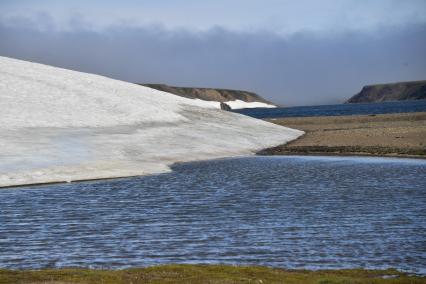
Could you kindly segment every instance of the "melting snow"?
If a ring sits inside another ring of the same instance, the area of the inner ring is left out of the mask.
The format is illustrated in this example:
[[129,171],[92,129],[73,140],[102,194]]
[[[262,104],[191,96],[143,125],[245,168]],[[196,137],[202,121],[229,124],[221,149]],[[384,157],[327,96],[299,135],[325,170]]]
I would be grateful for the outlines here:
[[[141,86],[96,75],[73,71],[4,57],[0,57],[0,186],[130,176],[165,172],[169,170],[169,165],[178,162],[246,155],[263,148],[287,142],[300,136],[303,132],[283,127],[230,112],[218,110],[211,102],[187,99],[164,92]],[[243,102],[227,102],[233,108],[238,108]]]

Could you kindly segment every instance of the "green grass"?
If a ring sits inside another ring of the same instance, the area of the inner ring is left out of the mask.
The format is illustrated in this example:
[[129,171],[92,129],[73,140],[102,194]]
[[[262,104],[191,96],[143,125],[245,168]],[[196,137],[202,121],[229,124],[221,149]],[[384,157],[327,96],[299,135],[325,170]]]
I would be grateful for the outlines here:
[[[325,270],[321,271],[287,270],[253,266],[249,267],[239,266],[213,265],[166,265],[153,267],[121,270],[104,270],[70,269],[22,270],[0,270],[0,283],[42,283],[57,284],[80,283],[101,283],[105,284],[116,283],[229,283],[341,283],[426,283],[426,278],[410,276],[395,270],[363,270],[359,269],[347,270]],[[383,279],[385,275],[393,275],[395,278]]]

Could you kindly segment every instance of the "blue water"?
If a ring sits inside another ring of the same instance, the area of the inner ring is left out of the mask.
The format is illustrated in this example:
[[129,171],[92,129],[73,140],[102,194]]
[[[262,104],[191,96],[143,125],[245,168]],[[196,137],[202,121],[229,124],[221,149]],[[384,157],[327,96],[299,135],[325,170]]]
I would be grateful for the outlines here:
[[288,268],[384,268],[391,267],[419,273],[426,273],[426,160],[338,157],[250,157],[181,164],[174,167],[174,172],[160,175],[122,179],[20,188],[0,189],[0,268],[29,269],[48,267],[69,267],[122,268],[171,263],[217,263],[263,265]]
[[258,118],[291,117],[329,116],[352,115],[359,115],[382,114],[393,113],[416,112],[426,112],[426,100],[418,100],[416,101],[403,101],[378,103],[360,104],[346,104],[330,105],[310,106],[306,106],[282,108],[258,108],[250,109],[232,110],[235,112]]

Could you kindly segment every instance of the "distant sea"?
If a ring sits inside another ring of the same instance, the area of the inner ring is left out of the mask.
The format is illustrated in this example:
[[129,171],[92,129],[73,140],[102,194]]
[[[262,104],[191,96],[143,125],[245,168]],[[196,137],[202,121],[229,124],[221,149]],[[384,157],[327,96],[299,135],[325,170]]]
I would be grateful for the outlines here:
[[343,104],[329,105],[307,106],[290,107],[280,108],[260,108],[248,109],[232,110],[235,112],[258,118],[293,117],[327,116],[356,115],[365,115],[380,114],[414,112],[426,112],[426,100],[418,100],[414,101],[401,101],[391,102],[360,104]]

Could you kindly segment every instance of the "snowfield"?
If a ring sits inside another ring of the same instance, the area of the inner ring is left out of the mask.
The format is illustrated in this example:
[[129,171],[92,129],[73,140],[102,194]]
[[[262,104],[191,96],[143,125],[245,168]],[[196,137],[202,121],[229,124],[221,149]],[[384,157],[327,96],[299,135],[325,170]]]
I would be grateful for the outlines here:
[[211,102],[188,99],[145,87],[92,74],[83,73],[4,57],[0,57],[0,187],[29,184],[131,176],[167,172],[172,163],[225,157],[247,155],[261,149],[290,141],[303,134],[304,132],[283,127],[241,115],[212,108]]

